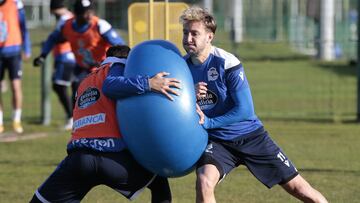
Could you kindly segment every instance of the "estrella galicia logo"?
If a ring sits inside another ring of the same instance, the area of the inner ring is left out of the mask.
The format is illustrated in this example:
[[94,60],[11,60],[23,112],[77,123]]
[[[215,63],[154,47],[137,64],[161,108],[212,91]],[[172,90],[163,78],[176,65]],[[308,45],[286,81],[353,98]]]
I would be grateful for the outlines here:
[[207,110],[212,108],[216,105],[218,100],[218,96],[213,92],[209,90],[207,90],[206,96],[203,98],[199,100],[197,100],[197,104],[199,105],[201,110]]
[[92,87],[88,87],[79,97],[78,102],[78,107],[82,109],[86,108],[95,103],[100,97],[100,91],[96,88]]

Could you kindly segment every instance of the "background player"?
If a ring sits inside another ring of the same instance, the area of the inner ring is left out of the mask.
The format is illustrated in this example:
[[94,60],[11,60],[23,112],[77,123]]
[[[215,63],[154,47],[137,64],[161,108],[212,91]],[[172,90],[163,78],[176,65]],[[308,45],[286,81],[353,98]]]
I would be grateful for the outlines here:
[[74,73],[75,75],[75,79],[72,85],[73,92],[75,92],[80,82],[86,75],[97,67],[105,58],[107,49],[112,45],[117,45],[124,44],[123,40],[114,30],[108,22],[95,16],[93,2],[89,0],[76,0],[73,6],[74,10],[74,17],[68,20],[60,27],[50,34],[43,47],[40,56],[38,56],[36,60],[43,60],[56,43],[66,41],[70,43],[72,50],[75,55],[76,65]]
[[[66,116],[66,123],[64,127],[65,130],[71,130],[73,122],[72,115],[72,101],[68,93],[68,88],[71,84],[73,79],[73,74],[75,66],[75,57],[71,49],[69,42],[65,41],[56,44],[53,49],[54,61],[54,71],[52,79],[53,84],[52,85],[53,89],[57,95],[60,102],[64,109]],[[65,21],[73,17],[73,15],[65,6],[63,0],[51,0],[50,5],[50,9],[51,13],[56,16],[57,22],[56,28],[61,27]],[[38,66],[44,63],[44,57],[36,57],[33,62],[34,66]]]
[[[22,79],[22,58],[28,59],[31,55],[31,44],[29,34],[26,25],[25,11],[22,1],[18,0],[1,0],[0,3],[0,80],[4,80],[5,69],[8,69],[11,82],[11,88],[13,93],[12,97],[13,115],[12,117],[13,121],[13,128],[16,133],[23,133],[23,128],[21,124],[22,105],[23,99],[21,77]],[[2,99],[0,97],[0,133],[4,132],[3,117],[3,111],[4,109]]]

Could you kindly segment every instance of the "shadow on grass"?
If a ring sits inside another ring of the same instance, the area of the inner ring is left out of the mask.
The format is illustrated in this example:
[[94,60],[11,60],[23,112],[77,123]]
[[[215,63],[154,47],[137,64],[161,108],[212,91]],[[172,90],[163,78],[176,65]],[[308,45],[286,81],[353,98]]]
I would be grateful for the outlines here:
[[261,116],[260,119],[264,121],[277,121],[290,122],[288,121],[295,122],[307,122],[323,124],[332,123],[336,123],[351,124],[360,123],[360,120],[354,119],[342,119],[338,120],[334,118],[312,118],[294,117],[277,117],[265,116]]
[[357,69],[356,65],[344,63],[333,63],[319,62],[315,62],[316,65],[321,68],[325,70],[330,71],[340,76],[351,76],[356,77],[357,75]]
[[34,125],[41,125],[42,123],[41,117],[40,119],[39,116],[27,116],[23,118],[24,121],[29,124]]
[[[317,168],[297,168],[299,172],[317,173],[336,173],[349,174],[353,174],[360,175],[360,170],[345,170],[341,169]],[[248,169],[244,167],[246,166],[241,165],[240,167],[236,168],[236,170],[243,171],[248,171]]]
[[301,172],[319,173],[337,173],[350,174],[354,174],[359,175],[360,173],[360,171],[358,170],[350,170],[334,169],[327,169],[311,168],[299,168],[297,169]]
[[240,60],[253,61],[260,61],[258,62],[267,61],[274,61],[279,62],[294,61],[311,60],[311,57],[304,55],[295,55],[275,56],[267,55],[269,56],[263,55],[259,57],[254,56],[244,57],[240,57]]
[[219,42],[220,43],[220,47],[225,46],[224,48],[240,58],[246,61],[273,61],[282,62],[289,61],[310,60],[314,57],[305,54],[301,54],[291,49],[289,44],[285,43],[272,42],[266,41],[258,41],[248,42],[250,41],[242,43],[232,43],[228,44]]
[[44,160],[40,161],[30,161],[18,160],[20,161],[12,160],[2,160],[1,162],[0,160],[0,165],[12,165],[17,167],[22,166],[30,166],[28,165],[35,166],[57,166],[59,163],[59,161],[48,161]]

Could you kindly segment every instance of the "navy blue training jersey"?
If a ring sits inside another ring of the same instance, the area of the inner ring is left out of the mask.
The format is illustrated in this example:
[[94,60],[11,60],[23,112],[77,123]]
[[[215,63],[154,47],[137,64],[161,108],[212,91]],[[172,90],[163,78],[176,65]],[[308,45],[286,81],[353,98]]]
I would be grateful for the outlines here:
[[209,136],[225,140],[231,140],[240,136],[248,134],[263,126],[261,122],[257,117],[255,113],[249,85],[242,65],[238,59],[233,55],[217,47],[212,47],[211,53],[204,63],[200,65],[193,65],[189,55],[184,56],[192,74],[194,83],[203,82],[207,83],[207,93],[205,98],[197,101],[198,104],[207,117],[205,120],[204,127],[208,130]]

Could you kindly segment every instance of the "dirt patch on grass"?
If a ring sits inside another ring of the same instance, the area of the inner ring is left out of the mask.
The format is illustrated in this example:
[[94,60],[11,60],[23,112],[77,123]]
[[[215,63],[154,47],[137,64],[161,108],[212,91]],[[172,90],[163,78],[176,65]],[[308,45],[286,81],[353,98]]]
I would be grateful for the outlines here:
[[0,136],[0,142],[12,142],[24,140],[27,140],[40,138],[48,136],[48,133],[37,133],[23,134],[19,134],[10,132],[8,133],[2,133]]

